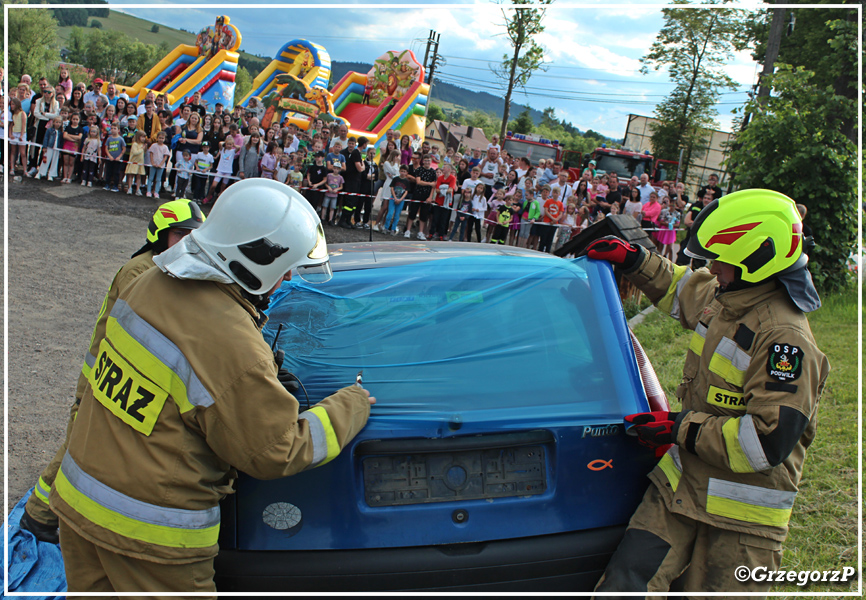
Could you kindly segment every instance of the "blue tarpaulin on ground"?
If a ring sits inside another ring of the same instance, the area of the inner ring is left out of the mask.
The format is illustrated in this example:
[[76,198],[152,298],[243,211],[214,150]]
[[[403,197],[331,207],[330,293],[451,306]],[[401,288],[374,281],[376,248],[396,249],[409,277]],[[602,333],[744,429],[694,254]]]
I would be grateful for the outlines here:
[[[59,545],[38,541],[29,531],[21,530],[18,525],[24,510],[25,503],[33,490],[31,489],[14,508],[3,528],[2,535],[4,539],[9,534],[9,545],[7,558],[9,567],[9,597],[16,596],[15,592],[44,592],[46,596],[26,596],[35,600],[49,600],[65,598],[56,594],[67,590],[63,561]],[[0,598],[6,597],[3,592],[5,585],[0,588]],[[3,582],[4,571],[0,570],[0,582]]]

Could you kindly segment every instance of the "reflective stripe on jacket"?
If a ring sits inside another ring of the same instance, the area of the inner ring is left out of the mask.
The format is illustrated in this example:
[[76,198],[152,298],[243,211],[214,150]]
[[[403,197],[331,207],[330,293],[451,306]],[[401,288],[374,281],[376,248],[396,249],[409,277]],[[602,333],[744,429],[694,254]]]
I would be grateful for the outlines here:
[[99,342],[68,449],[50,497],[52,510],[85,538],[120,553],[159,562],[184,562],[216,555],[219,518],[218,501],[231,490],[236,468],[260,479],[283,477],[331,461],[365,424],[370,410],[366,395],[355,386],[341,390],[299,415],[297,402],[279,382],[273,353],[262,337],[258,312],[241,294],[239,286],[172,278],[156,268],[136,278],[119,296],[106,322],[105,335]]
[[818,401],[829,372],[829,362],[817,347],[805,316],[790,300],[784,288],[773,280],[740,290],[719,293],[716,278],[707,270],[678,266],[656,254],[648,254],[628,276],[655,304],[694,332],[690,340],[681,383],[676,392],[683,405],[675,446],[662,458],[650,477],[661,491],[669,510],[722,528],[784,541],[802,470],[805,451],[815,437]]

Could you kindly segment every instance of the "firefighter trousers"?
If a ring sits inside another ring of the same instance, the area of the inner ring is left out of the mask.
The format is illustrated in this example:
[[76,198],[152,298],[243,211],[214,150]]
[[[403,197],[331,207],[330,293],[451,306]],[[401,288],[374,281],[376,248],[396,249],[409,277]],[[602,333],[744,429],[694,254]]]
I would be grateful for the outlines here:
[[721,529],[668,511],[660,492],[652,483],[638,508],[630,521],[625,535],[596,587],[596,592],[649,592],[653,595],[670,591],[699,592],[767,592],[771,582],[739,581],[734,573],[741,565],[751,570],[760,565],[770,571],[780,568],[782,551],[780,542],[754,535]]
[[[217,598],[214,577],[213,558],[182,564],[162,564],[119,554],[95,544],[81,536],[61,519],[60,524],[60,542],[69,592],[164,592],[169,595],[187,592],[211,592],[214,596],[195,596],[190,598]],[[122,596],[124,600],[131,598],[152,599],[184,596],[168,596]],[[105,596],[80,596],[76,598],[91,598],[104,600]]]
[[80,405],[76,402],[71,409],[66,431],[66,435],[61,446],[56,453],[49,464],[43,469],[31,495],[25,505],[25,510],[29,516],[42,524],[57,527],[59,518],[49,509],[48,496],[66,452],[72,429]]

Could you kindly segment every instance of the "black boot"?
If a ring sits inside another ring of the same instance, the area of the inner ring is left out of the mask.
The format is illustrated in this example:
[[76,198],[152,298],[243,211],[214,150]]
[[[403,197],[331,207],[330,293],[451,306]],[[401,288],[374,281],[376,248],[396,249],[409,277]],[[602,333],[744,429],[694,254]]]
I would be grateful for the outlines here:
[[54,544],[59,544],[59,534],[57,524],[51,525],[44,524],[32,518],[25,510],[19,523],[19,527],[30,532],[35,536],[37,540]]

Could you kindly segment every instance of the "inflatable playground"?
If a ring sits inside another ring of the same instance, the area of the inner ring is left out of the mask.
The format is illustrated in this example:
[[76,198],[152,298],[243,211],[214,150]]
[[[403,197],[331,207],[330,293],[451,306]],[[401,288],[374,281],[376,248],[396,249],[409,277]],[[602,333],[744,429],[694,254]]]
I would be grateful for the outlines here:
[[254,79],[252,91],[238,103],[245,108],[253,97],[266,109],[260,126],[267,128],[271,123],[287,120],[305,131],[316,118],[326,122],[337,120],[349,126],[349,136],[367,137],[373,147],[377,147],[384,142],[386,132],[393,128],[415,140],[423,139],[425,128],[425,115],[429,86],[424,81],[424,68],[409,49],[401,52],[389,51],[377,58],[371,70],[364,74],[350,71],[328,91],[331,61],[327,51],[319,45],[306,40],[294,40],[282,46],[271,63]]
[[[179,45],[132,86],[117,86],[118,92],[124,92],[138,103],[144,100],[149,91],[166,96],[166,104],[176,115],[185,99],[199,91],[210,107],[219,102],[226,106],[233,106],[235,82],[239,56],[237,50],[242,42],[240,33],[227,16],[219,16],[213,26],[205,27],[198,33],[195,46]],[[103,92],[108,84],[103,83]]]
[[227,16],[219,16],[214,25],[201,29],[195,46],[179,45],[132,86],[116,86],[137,102],[143,102],[148,92],[165,95],[167,106],[177,115],[182,104],[197,91],[209,107],[219,102],[230,109],[237,104],[247,107],[253,97],[265,108],[261,124],[266,129],[271,123],[289,121],[305,131],[317,119],[343,122],[349,127],[349,135],[367,137],[371,145],[378,148],[385,140],[385,133],[393,128],[410,137],[416,145],[423,141],[429,85],[424,82],[424,69],[411,50],[389,51],[378,58],[368,73],[348,72],[330,90],[331,60],[326,48],[307,40],[296,39],[282,46],[264,70],[255,77],[251,91],[238,103],[234,97],[241,34]]

